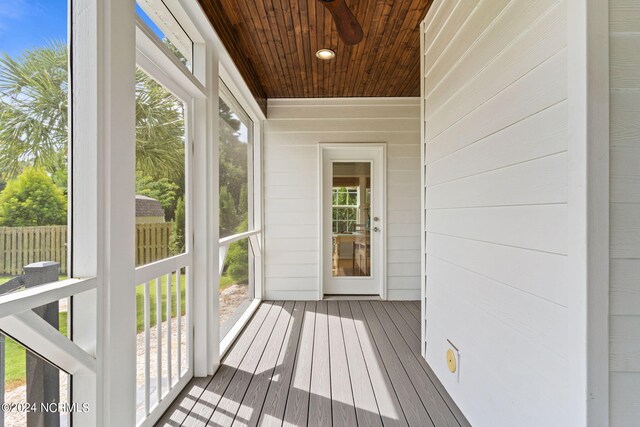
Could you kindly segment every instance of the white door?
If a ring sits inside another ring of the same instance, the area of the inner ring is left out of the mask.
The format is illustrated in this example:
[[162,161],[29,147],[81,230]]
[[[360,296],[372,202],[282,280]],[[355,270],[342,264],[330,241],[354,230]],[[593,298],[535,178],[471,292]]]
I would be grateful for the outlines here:
[[383,144],[360,144],[356,145],[334,144],[321,144],[322,171],[321,204],[322,288],[324,295],[384,295],[385,211],[385,148]]

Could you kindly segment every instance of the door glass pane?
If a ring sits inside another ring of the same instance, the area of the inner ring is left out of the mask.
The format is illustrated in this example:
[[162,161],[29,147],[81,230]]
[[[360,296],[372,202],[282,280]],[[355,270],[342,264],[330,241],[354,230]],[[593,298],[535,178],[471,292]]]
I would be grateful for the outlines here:
[[68,10],[67,1],[52,0],[44,2],[2,1],[0,8],[0,142],[0,294],[16,292],[45,283],[38,274],[32,275],[25,266],[37,267],[36,262],[56,263],[46,281],[56,281],[67,276],[68,229],[68,161],[69,145],[68,114],[69,85],[67,32]]
[[136,73],[136,197],[135,201],[136,213],[136,266],[144,265],[176,255],[184,253],[186,236],[185,206],[187,202],[185,191],[185,106],[183,102],[139,68]]
[[370,162],[333,162],[332,207],[332,273],[334,277],[345,277],[362,276],[366,277],[371,275],[370,210],[371,166]]

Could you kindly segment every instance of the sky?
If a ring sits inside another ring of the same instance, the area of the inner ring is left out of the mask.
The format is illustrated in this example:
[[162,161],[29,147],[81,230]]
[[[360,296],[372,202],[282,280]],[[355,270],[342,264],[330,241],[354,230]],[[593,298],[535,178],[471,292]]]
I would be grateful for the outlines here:
[[[0,52],[5,52],[14,58],[22,53],[26,49],[47,45],[52,41],[67,41],[68,7],[68,0],[0,0]],[[154,23],[137,7],[138,13],[151,29],[162,38],[162,33]]]
[[52,41],[67,41],[67,0],[0,0],[0,52],[5,52],[14,58],[26,49],[47,45]]

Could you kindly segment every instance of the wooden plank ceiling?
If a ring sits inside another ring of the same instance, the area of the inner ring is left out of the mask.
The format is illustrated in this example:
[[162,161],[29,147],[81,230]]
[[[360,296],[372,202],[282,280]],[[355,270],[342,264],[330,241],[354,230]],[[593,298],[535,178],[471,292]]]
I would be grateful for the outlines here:
[[[432,0],[345,0],[362,26],[365,39],[353,46],[345,45],[339,38],[331,16],[318,0],[199,0],[209,18],[260,105],[266,111],[266,98],[350,97],[406,97],[419,96],[420,42],[419,26]],[[315,57],[315,52],[322,48],[330,48],[336,52],[336,58],[330,61],[321,61]]]

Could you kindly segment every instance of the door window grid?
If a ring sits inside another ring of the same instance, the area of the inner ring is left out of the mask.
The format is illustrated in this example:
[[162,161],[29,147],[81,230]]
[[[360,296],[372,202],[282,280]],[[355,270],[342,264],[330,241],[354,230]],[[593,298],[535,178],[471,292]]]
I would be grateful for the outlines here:
[[352,233],[355,232],[357,223],[359,202],[359,192],[357,187],[340,187],[332,189],[332,225],[333,233],[338,234]]

